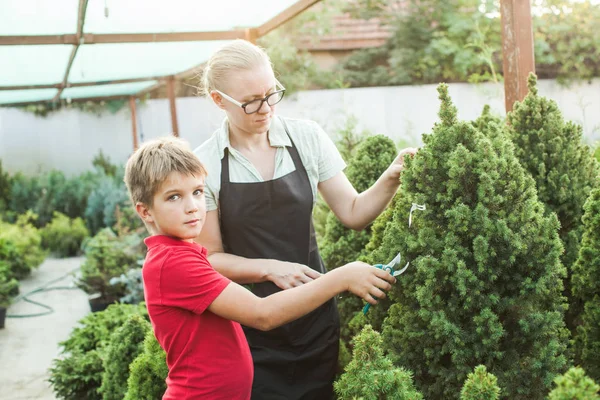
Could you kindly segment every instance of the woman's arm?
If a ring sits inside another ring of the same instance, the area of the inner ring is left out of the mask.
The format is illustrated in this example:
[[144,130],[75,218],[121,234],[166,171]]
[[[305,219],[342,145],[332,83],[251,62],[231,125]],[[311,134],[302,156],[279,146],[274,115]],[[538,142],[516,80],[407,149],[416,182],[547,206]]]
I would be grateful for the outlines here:
[[223,247],[218,214],[218,209],[207,212],[204,225],[200,235],[195,241],[208,249],[208,259],[212,266],[220,273],[238,284],[254,283],[271,281],[283,290],[298,286],[318,278],[321,274],[305,265],[269,259],[250,259],[225,253]]
[[404,156],[408,154],[413,155],[417,152],[415,148],[408,148],[401,151],[394,161],[371,187],[362,193],[358,194],[343,172],[338,172],[334,177],[319,183],[318,188],[322,196],[338,219],[347,227],[356,230],[362,230],[377,218],[387,206],[397,191],[400,184],[400,174],[404,166]]

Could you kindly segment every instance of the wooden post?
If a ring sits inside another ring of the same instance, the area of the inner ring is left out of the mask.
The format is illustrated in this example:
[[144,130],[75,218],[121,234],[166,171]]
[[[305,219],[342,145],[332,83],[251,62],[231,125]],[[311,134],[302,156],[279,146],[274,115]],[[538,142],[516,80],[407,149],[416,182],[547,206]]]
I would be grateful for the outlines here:
[[515,101],[522,101],[527,94],[528,90],[527,85],[527,79],[530,72],[535,72],[532,21],[530,0],[501,0],[501,6],[503,65],[503,70],[505,86],[505,107],[507,112],[511,111]]
[[134,151],[138,149],[139,145],[138,146],[137,124],[137,118],[135,96],[130,96],[129,101],[131,112],[132,125],[132,129],[133,147]]
[[253,44],[256,44],[256,41],[258,37],[258,33],[257,29],[253,28],[249,28],[245,30],[245,40],[246,40]]
[[172,128],[172,132],[175,137],[179,137],[177,117],[176,103],[175,92],[175,80],[174,76],[170,76],[167,80],[167,92],[169,100],[171,115]]

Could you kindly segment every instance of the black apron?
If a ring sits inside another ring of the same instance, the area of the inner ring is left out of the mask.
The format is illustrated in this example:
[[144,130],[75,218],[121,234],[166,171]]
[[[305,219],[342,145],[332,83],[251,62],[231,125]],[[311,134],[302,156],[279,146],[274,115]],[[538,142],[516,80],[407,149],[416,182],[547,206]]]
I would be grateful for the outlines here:
[[[288,149],[295,166],[295,171],[278,179],[254,183],[231,183],[229,176],[229,153],[227,147],[221,163],[220,216],[222,237],[225,252],[247,258],[258,258],[273,259],[303,264],[321,273],[326,272],[318,250],[312,220],[313,196],[308,176],[293,142]],[[335,301],[332,299],[316,310],[297,320],[265,333],[248,327],[243,327],[252,353],[255,371],[251,400],[330,400],[333,396],[332,384],[336,373],[339,348],[339,318]],[[265,297],[281,290],[272,282],[253,283],[252,290],[257,296]]]

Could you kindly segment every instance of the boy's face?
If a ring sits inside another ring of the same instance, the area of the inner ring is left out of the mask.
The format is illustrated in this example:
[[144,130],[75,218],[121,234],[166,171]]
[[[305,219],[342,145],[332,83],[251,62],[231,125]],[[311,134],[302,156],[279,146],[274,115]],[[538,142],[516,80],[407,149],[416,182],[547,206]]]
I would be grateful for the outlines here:
[[200,234],[205,220],[206,210],[204,191],[204,178],[191,175],[186,175],[173,171],[162,184],[154,195],[152,208],[140,203],[136,204],[136,210],[141,217],[151,228],[153,234],[170,236],[191,242],[196,237]]

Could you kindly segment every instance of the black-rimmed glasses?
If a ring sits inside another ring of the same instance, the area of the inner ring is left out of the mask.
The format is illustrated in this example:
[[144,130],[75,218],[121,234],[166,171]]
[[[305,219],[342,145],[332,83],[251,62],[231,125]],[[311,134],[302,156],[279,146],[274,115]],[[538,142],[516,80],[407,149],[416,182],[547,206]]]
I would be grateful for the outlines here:
[[252,114],[257,112],[261,109],[262,105],[266,102],[269,106],[273,106],[280,102],[283,98],[286,90],[277,80],[276,87],[279,86],[281,89],[273,92],[261,99],[258,99],[243,103],[236,100],[224,93],[216,89],[214,90],[226,99],[236,105],[241,107],[246,114]]

